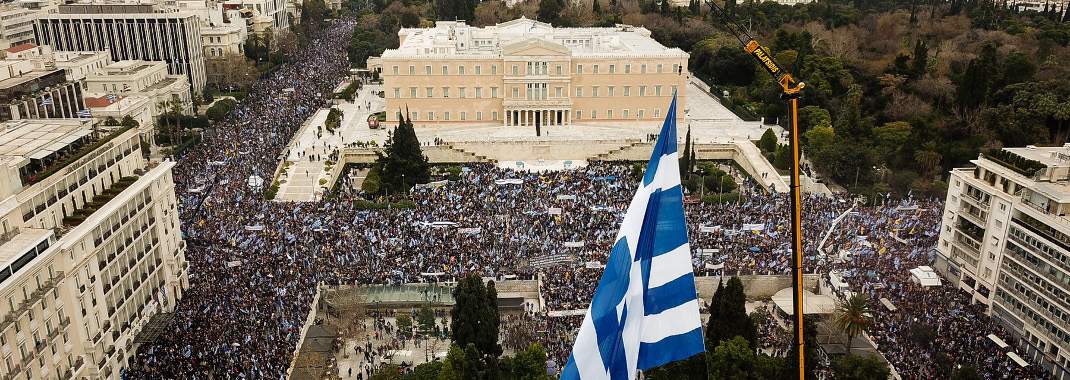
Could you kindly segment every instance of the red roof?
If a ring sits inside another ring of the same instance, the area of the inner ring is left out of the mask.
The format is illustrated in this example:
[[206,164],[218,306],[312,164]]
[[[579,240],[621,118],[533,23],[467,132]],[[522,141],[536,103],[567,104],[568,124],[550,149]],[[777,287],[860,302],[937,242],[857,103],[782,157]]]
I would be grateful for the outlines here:
[[11,48],[6,49],[6,51],[12,53],[16,53],[31,49],[36,47],[36,45],[32,43],[24,43],[26,44],[22,44],[10,47]]
[[110,100],[106,97],[85,97],[84,100],[86,106],[90,108],[98,108],[105,107],[109,106],[115,102]]

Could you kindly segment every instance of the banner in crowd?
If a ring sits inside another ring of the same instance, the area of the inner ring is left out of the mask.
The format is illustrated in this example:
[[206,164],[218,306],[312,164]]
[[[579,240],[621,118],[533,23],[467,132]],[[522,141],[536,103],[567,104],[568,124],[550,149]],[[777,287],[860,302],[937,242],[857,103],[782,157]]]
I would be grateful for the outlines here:
[[565,242],[562,246],[572,248],[582,247],[585,245],[585,241],[573,241],[569,242]]
[[702,249],[698,249],[697,253],[701,256],[712,256],[720,252],[720,249],[712,248],[706,248]]
[[500,180],[495,180],[495,184],[498,185],[505,185],[509,184],[520,185],[524,183],[524,179],[498,179]]
[[588,269],[600,269],[604,267],[604,265],[599,262],[595,261],[589,261],[585,263],[585,267]]
[[439,181],[434,181],[424,184],[416,184],[415,187],[417,189],[432,188],[438,188],[444,186],[448,184],[448,180],[441,180]]
[[241,260],[236,260],[232,261],[226,262],[226,267],[230,268],[234,267],[239,266],[243,263],[242,262]]
[[765,224],[743,224],[741,230],[757,231],[761,231],[765,229]]
[[576,200],[576,196],[574,195],[559,195],[555,198],[558,200]]
[[456,231],[461,234],[465,234],[470,235],[480,234],[482,230],[481,227],[471,227],[469,228],[460,228]]
[[721,230],[721,226],[717,225],[718,226],[708,226],[702,225],[704,226],[700,226],[700,232],[705,233],[711,233],[716,232]]
[[262,225],[247,225],[246,227],[245,225],[245,230],[250,231],[261,231],[265,229],[266,228]]
[[724,263],[713,264],[711,263],[706,263],[704,268],[711,270],[719,270],[724,268]]
[[562,208],[556,207],[550,207],[552,208],[548,208],[548,214],[551,215],[561,215],[562,213]]

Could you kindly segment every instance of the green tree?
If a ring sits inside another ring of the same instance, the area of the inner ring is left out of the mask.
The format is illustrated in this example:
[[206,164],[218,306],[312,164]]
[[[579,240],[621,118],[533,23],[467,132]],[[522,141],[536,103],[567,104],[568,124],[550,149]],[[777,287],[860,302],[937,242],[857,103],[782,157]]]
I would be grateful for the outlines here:
[[390,190],[395,193],[407,192],[409,188],[418,183],[427,183],[430,179],[429,165],[426,157],[422,153],[420,145],[411,121],[405,120],[389,135],[383,153],[379,153],[379,157],[376,164],[381,170],[381,184],[385,190]]
[[839,301],[837,305],[837,310],[833,322],[836,327],[847,336],[847,350],[850,354],[852,340],[857,336],[861,334],[868,328],[872,326],[873,320],[868,298],[861,294],[855,294],[844,301]]
[[367,174],[364,180],[361,185],[361,190],[369,195],[373,195],[378,194],[381,190],[381,186],[380,169],[376,166],[371,169]]
[[139,127],[139,123],[129,115],[125,115],[120,122],[121,127],[126,127],[135,128]]
[[343,115],[341,111],[336,108],[332,107],[329,111],[325,120],[325,126],[328,132],[333,132],[339,128],[340,128]]
[[600,4],[598,0],[592,0],[593,5],[592,6],[592,12],[597,16],[601,14],[601,9]]
[[450,346],[450,348],[445,359],[443,360],[441,369],[438,373],[437,380],[465,380],[470,378],[466,376],[467,369],[463,350],[455,343]]
[[375,373],[370,376],[368,380],[402,380],[401,369],[397,365],[391,364],[385,364]]
[[498,343],[500,327],[501,322],[498,308],[497,293],[494,281],[487,281],[486,286],[484,301],[481,307],[480,317],[481,319],[477,337],[477,348],[484,354],[496,357],[502,353],[502,349]]
[[426,336],[432,333],[434,329],[435,325],[435,317],[434,312],[429,305],[425,304],[419,310],[417,320],[418,320],[419,328],[420,333]]
[[754,380],[788,378],[784,372],[783,359],[773,358],[763,354],[756,354],[744,338],[737,336],[730,340],[724,341],[709,350],[706,356],[706,362],[708,370],[708,378],[714,380]]
[[444,362],[440,361],[433,361],[421,364],[414,367],[412,373],[408,374],[403,378],[406,380],[438,380],[444,366]]
[[537,12],[538,18],[541,21],[553,24],[557,23],[561,14],[565,7],[564,0],[539,0],[539,7]]
[[412,319],[409,314],[405,313],[404,314],[398,315],[396,319],[397,328],[400,336],[404,338],[408,338],[412,336],[413,323]]
[[470,344],[482,354],[495,357],[501,354],[501,347],[497,344],[498,339],[500,320],[499,312],[497,308],[497,294],[492,281],[486,286],[478,275],[470,274],[460,280],[452,292],[455,302],[451,312],[451,324],[450,328],[453,342],[467,348]]
[[774,156],[773,166],[778,169],[783,170],[790,170],[793,163],[792,151],[789,146],[790,145],[782,144],[778,145]]
[[512,358],[509,373],[512,379],[523,380],[549,380],[550,378],[546,373],[546,362],[547,358],[545,352],[539,343],[532,343],[527,349],[516,352],[514,358]]
[[763,153],[768,154],[774,154],[777,150],[777,138],[775,132],[769,127],[762,135],[757,143],[758,147]]
[[679,166],[680,174],[682,178],[687,178],[690,171],[692,165],[691,160],[691,139],[690,128],[689,126],[686,133],[684,150],[680,156],[679,161]]
[[220,122],[237,106],[237,102],[234,100],[227,97],[216,102],[211,106],[208,109],[205,116],[210,120],[216,122]]
[[838,357],[832,360],[833,379],[838,380],[858,380],[885,379],[889,378],[890,372],[889,368],[886,363],[877,357],[872,355],[847,355]]
[[885,163],[891,162],[897,152],[904,148],[905,144],[910,138],[912,131],[910,122],[897,121],[886,123],[879,127],[873,129],[873,134],[877,141],[879,150],[881,151],[881,161]]
[[981,380],[982,378],[979,374],[974,366],[967,364],[953,370],[949,380]]
[[110,116],[102,123],[106,126],[119,126],[121,123],[113,117]]
[[757,332],[753,321],[746,313],[745,306],[746,298],[741,280],[737,277],[732,277],[724,287],[719,286],[714,295],[709,309],[710,317],[707,323],[706,336],[707,347],[712,347],[738,336],[756,345],[757,341]]
[[926,73],[928,65],[928,49],[924,40],[918,39],[916,42],[911,64],[911,76],[914,78],[918,78],[922,76]]

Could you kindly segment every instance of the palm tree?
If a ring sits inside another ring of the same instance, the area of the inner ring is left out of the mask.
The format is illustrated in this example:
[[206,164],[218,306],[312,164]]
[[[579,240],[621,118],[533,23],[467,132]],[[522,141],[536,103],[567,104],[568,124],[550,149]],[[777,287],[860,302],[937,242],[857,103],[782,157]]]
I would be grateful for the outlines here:
[[847,335],[847,352],[850,353],[852,341],[854,337],[862,333],[873,324],[872,315],[868,298],[860,294],[855,294],[844,301],[838,301],[837,310],[834,320],[835,327]]

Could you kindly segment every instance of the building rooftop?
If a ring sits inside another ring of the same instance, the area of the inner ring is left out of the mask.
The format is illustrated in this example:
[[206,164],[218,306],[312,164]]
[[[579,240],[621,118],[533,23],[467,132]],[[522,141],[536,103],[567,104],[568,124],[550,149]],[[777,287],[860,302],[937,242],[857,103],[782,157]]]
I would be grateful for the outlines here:
[[16,53],[31,49],[36,47],[36,45],[32,43],[26,43],[14,46],[13,46],[4,50],[8,52],[9,53]]
[[537,44],[548,50],[575,56],[608,56],[657,55],[687,57],[687,53],[677,48],[668,48],[651,38],[651,32],[646,28],[619,24],[613,27],[583,28],[555,28],[550,24],[522,17],[517,19],[491,26],[480,28],[467,25],[464,21],[437,21],[434,28],[404,28],[399,31],[400,48],[385,50],[383,57],[493,55]]
[[0,270],[7,269],[18,259],[26,253],[28,249],[48,239],[52,232],[51,230],[47,229],[29,228],[23,227],[7,241],[0,246]]
[[1070,166],[1070,144],[1056,147],[1042,147],[1032,146],[1012,148],[1003,148],[1003,150],[1017,155],[1027,159],[1033,160],[1050,167],[1061,166]]
[[56,151],[60,150],[80,139],[93,133],[92,126],[84,121],[76,119],[49,119],[47,120],[14,120],[0,123],[0,157],[20,159],[41,159]]

